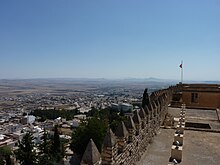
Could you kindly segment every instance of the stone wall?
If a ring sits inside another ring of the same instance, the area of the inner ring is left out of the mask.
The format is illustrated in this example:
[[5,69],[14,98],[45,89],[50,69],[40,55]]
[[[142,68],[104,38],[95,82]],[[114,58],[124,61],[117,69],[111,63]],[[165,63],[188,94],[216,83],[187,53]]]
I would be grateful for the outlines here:
[[[182,104],[186,104],[186,107],[189,108],[195,108],[214,109],[220,107],[220,85],[218,84],[178,84],[177,86],[179,89],[175,94],[173,98],[172,106],[181,107]],[[193,98],[192,100],[193,94],[197,94],[197,96],[195,100]]]
[[146,89],[143,96],[143,102],[142,108],[138,111],[136,111],[133,117],[129,117],[129,120],[125,122],[121,122],[116,131],[115,134],[109,129],[107,133],[103,143],[103,147],[100,160],[101,160],[99,164],[106,165],[132,165],[140,159],[143,153],[147,150],[147,146],[151,143],[152,139],[157,133],[158,130],[162,124],[166,114],[167,114],[168,106],[172,98],[172,94],[176,87],[173,86],[166,89],[153,92],[149,97]]

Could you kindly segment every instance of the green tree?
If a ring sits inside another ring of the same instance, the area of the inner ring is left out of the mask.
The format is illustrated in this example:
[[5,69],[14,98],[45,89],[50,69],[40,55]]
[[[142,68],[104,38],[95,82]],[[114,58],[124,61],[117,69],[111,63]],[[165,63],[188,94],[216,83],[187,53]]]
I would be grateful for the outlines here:
[[61,149],[60,146],[60,140],[58,128],[58,126],[57,124],[54,128],[54,132],[53,143],[53,150],[55,153],[59,153]]
[[87,116],[94,117],[100,116],[99,115],[99,110],[93,107],[91,109],[87,114]]
[[149,103],[148,88],[146,88],[143,94],[142,103],[142,108],[146,108],[144,107],[147,106]]
[[22,140],[20,141],[19,142],[18,148],[19,147],[15,152],[16,159],[19,160],[21,165],[33,165],[37,164],[37,159],[36,150],[34,148],[35,146],[33,142],[33,137],[31,133],[26,133]]
[[39,121],[45,121],[47,119],[55,119],[59,117],[66,118],[68,120],[70,120],[74,118],[74,115],[79,114],[79,111],[75,109],[76,110],[53,110],[55,109],[43,110],[37,109],[33,111],[29,114],[36,116],[41,118],[40,119]]
[[50,165],[54,164],[53,162],[52,151],[51,153],[52,149],[52,143],[50,139],[49,140],[48,135],[45,129],[44,130],[43,141],[39,146],[39,160],[38,164],[40,165],[44,164],[42,165]]
[[12,151],[11,150],[8,146],[3,146],[5,147],[0,147],[0,165],[6,165],[4,164],[9,165],[11,165],[11,161],[10,156],[12,155]]
[[44,129],[43,141],[39,146],[39,153],[38,164],[41,165],[56,165],[60,164],[61,161],[64,156],[64,150],[65,152],[64,145],[61,141],[59,135],[58,127],[57,124],[54,128],[54,136],[51,138],[49,138],[45,130]]
[[65,154],[64,155],[65,148],[64,150],[64,145],[60,140],[59,134],[60,135],[58,130],[58,126],[57,124],[54,128],[54,135],[52,139],[52,148],[51,146],[52,152],[51,151],[53,158],[55,161],[55,162],[59,163],[61,161]]
[[98,118],[94,118],[96,117],[89,119],[87,123],[83,123],[73,132],[72,136],[71,149],[76,153],[81,156],[82,156],[90,139],[92,138],[96,145],[100,152],[101,150],[102,142],[103,142],[105,134],[106,134],[107,126],[106,122]]
[[122,121],[126,121],[127,119],[122,110],[120,113],[114,113],[116,112],[112,113],[110,123],[110,128],[111,128],[113,132],[115,132],[118,126],[121,122]]

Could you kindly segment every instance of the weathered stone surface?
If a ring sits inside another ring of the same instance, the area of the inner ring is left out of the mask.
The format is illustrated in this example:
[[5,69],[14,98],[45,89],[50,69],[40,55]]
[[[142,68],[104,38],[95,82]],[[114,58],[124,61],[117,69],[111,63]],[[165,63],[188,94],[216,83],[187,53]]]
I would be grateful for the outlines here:
[[146,115],[146,114],[144,110],[144,109],[141,108],[139,112],[139,115],[141,119],[145,119]]
[[125,127],[126,125],[127,130],[135,130],[136,128],[133,120],[131,116],[130,115],[128,119],[125,123]]
[[125,126],[124,122],[121,122],[117,128],[115,134],[117,137],[127,137],[128,136],[128,132]]
[[91,138],[90,140],[83,155],[81,162],[81,165],[87,164],[88,165],[92,165],[97,164],[100,160],[101,157],[99,152],[95,144]]
[[115,146],[116,142],[116,138],[111,129],[108,129],[107,133],[104,139],[103,146],[104,147],[111,147]]
[[167,107],[171,98],[171,88],[166,89],[158,91],[153,93],[150,99],[149,96],[146,92],[146,89],[144,95],[146,101],[142,100],[145,104],[140,111],[136,111],[133,117],[129,117],[128,121],[120,123],[116,130],[115,136],[110,129],[108,131],[104,140],[103,145],[103,149],[101,154],[102,160],[102,165],[133,165],[140,159],[142,154],[146,151],[147,147],[151,142],[154,135],[156,135],[161,123],[164,121],[165,115],[167,112]]
[[141,119],[139,115],[138,111],[135,111],[135,113],[133,117],[134,123],[137,124],[141,124]]

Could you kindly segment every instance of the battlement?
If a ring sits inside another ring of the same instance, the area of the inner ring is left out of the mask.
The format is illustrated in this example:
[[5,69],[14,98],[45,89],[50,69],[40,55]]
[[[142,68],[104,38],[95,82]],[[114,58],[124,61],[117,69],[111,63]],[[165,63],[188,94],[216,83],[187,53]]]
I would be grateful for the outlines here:
[[[131,165],[136,163],[140,159],[142,155],[147,149],[147,147],[151,142],[153,138],[157,133],[164,120],[167,113],[169,103],[171,102],[173,92],[177,90],[178,86],[171,86],[169,88],[153,92],[150,96],[147,92],[147,89],[144,91],[142,104],[142,108],[134,113],[134,117],[129,117],[127,121],[119,124],[115,134],[109,129],[104,140],[100,159],[93,159],[90,163],[86,157],[84,157],[81,162],[81,165],[85,165],[85,161],[89,165],[98,165],[96,164],[103,165]],[[100,153],[94,154],[99,150],[95,149],[93,151],[89,150],[86,150],[84,155],[88,155],[91,154],[96,155],[100,155]],[[91,141],[90,143],[87,145],[91,145]]]

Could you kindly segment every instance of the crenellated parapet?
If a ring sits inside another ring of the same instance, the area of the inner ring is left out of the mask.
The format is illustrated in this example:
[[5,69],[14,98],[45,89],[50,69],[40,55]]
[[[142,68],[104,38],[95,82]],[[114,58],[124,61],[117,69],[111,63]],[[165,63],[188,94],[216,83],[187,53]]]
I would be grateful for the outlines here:
[[141,126],[142,129],[145,129],[147,126],[147,122],[148,122],[146,113],[145,112],[143,108],[141,108],[139,112],[139,115],[142,121]]
[[83,155],[82,159],[80,164],[83,165],[100,165],[101,163],[101,157],[99,152],[95,144],[91,138],[90,140]]
[[140,159],[142,154],[146,151],[147,147],[151,142],[153,137],[157,134],[157,132],[164,120],[166,113],[167,115],[168,106],[171,100],[173,91],[175,91],[176,86],[172,86],[166,89],[156,91],[149,95],[146,88],[143,95],[142,106],[140,110],[135,111],[133,116],[129,116],[125,122],[121,122],[118,126],[116,130],[115,135],[109,128],[104,140],[103,145],[101,156],[101,164],[104,165],[133,165]]
[[118,145],[118,153],[120,153],[124,152],[127,145],[127,141],[128,141],[129,134],[126,127],[125,126],[124,122],[121,122],[118,126],[115,133]]
[[101,156],[102,158],[102,164],[105,165],[114,165],[116,161],[115,159],[118,153],[118,144],[116,138],[116,137],[113,133],[111,129],[109,128],[106,135],[104,139],[102,150]]
[[139,135],[142,129],[141,124],[142,126],[142,121],[139,115],[139,112],[137,111],[135,111],[135,113],[133,117],[133,120],[135,124],[136,130],[136,135]]
[[128,119],[125,123],[125,125],[129,133],[128,139],[128,143],[130,143],[134,141],[135,139],[136,131],[136,127],[132,117],[130,115]]

